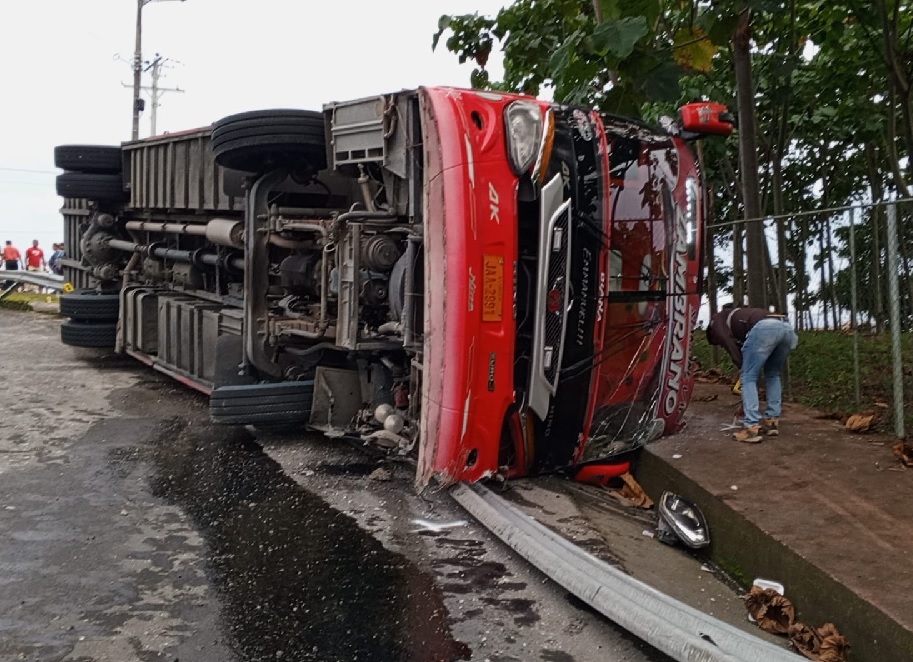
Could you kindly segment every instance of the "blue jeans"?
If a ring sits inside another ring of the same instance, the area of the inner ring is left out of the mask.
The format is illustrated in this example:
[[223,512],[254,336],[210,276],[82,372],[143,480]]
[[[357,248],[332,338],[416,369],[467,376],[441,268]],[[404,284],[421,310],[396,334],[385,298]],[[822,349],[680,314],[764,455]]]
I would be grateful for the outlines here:
[[760,321],[750,330],[742,348],[743,361],[741,374],[742,388],[742,401],[744,412],[743,423],[745,427],[758,425],[761,419],[757,384],[762,367],[765,372],[767,408],[763,418],[779,418],[782,410],[782,387],[780,375],[783,366],[791,350],[797,346],[798,338],[792,327],[787,321],[777,318],[767,318]]

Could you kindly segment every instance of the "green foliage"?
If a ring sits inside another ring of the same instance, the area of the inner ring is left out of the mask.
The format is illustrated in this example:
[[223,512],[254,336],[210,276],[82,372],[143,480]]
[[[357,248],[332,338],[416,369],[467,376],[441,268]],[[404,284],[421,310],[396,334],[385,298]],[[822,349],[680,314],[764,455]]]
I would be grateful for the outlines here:
[[[905,197],[913,180],[913,0],[887,0],[875,4],[856,0],[743,0],[738,3],[671,0],[515,0],[495,16],[442,16],[433,45],[446,38],[447,48],[463,62],[474,62],[471,85],[537,94],[550,91],[557,102],[578,104],[655,121],[662,115],[674,116],[681,103],[706,98],[737,109],[731,45],[743,7],[751,11],[749,30],[762,215],[813,211],[873,198]],[[821,245],[819,239],[827,230],[827,217],[796,216],[786,220],[785,250],[768,274],[785,273],[790,304],[797,310],[810,310],[832,294],[844,306],[847,302],[847,274],[829,274],[831,258],[845,251],[845,235],[834,234],[837,245]],[[732,256],[732,221],[743,217],[738,140],[709,140],[702,142],[703,168],[713,217],[708,219],[720,255]],[[492,80],[485,66],[492,48],[504,50],[504,80]],[[807,273],[814,264],[829,282],[821,286]],[[727,282],[746,279],[733,265]],[[749,129],[742,117],[736,117],[737,132]],[[870,299],[875,283],[861,283]]]
[[592,33],[592,52],[602,57],[612,56],[619,61],[631,55],[637,42],[648,34],[647,19],[641,16],[618,19],[608,19],[596,26]]
[[440,38],[447,30],[451,30],[451,34],[446,41],[446,46],[448,50],[456,54],[460,63],[464,63],[469,59],[483,60],[478,63],[484,68],[493,45],[495,35],[493,34],[494,20],[475,14],[470,15],[452,16],[441,16],[438,23],[438,30],[432,37],[432,51],[437,48]]
[[[679,79],[690,68],[707,66],[717,49],[703,29],[697,30],[691,22],[692,8],[657,0],[638,0],[630,2],[599,0],[599,16],[592,0],[517,0],[493,18],[470,15],[441,17],[432,45],[435,49],[443,35],[447,33],[446,46],[462,63],[475,59],[481,68],[472,72],[471,83],[476,86],[511,90],[536,95],[548,87],[558,102],[597,107],[611,112],[640,116],[644,104],[651,101],[672,101],[680,97]],[[504,51],[505,81],[492,81],[483,73],[488,54],[496,41]]]
[[[847,267],[837,272],[835,280],[834,291],[838,304],[848,310],[852,310],[852,277],[856,278],[856,309],[859,313],[874,318],[885,315],[885,311],[876,311],[877,301],[876,296],[879,285],[881,289],[881,302],[887,302],[890,297],[890,285],[887,271],[883,267],[887,262],[887,256],[883,240],[876,252],[873,237],[872,209],[855,226],[853,239],[855,258]],[[913,305],[911,281],[913,275],[902,271],[897,274],[899,296],[898,303],[900,314],[901,327],[905,330],[913,329]],[[849,225],[836,229],[835,234],[840,241],[840,248],[836,251],[837,255],[850,261],[849,239],[850,229]],[[901,238],[905,226],[909,226],[912,219],[908,215],[900,214]],[[873,266],[883,274],[880,283],[876,284],[873,271]],[[887,322],[886,316],[881,322]]]

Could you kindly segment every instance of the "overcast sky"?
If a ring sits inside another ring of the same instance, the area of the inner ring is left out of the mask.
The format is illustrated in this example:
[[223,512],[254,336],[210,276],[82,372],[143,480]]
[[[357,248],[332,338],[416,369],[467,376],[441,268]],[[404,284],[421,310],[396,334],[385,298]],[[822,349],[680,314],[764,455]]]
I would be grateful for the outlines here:
[[[327,101],[350,99],[422,85],[468,85],[471,65],[461,65],[442,45],[432,53],[431,42],[440,14],[495,13],[509,0],[190,0],[155,0],[143,9],[143,56],[149,61],[158,53],[169,62],[158,85],[185,91],[163,93],[157,113],[157,133],[205,126],[226,115],[247,110],[280,107],[318,109]],[[62,240],[61,199],[55,192],[54,146],[61,144],[116,145],[130,138],[132,119],[132,61],[135,39],[136,0],[5,0],[0,7],[0,75],[2,80],[0,171],[0,241],[11,239],[22,251],[36,238],[49,256],[52,243]],[[140,137],[150,135],[150,101],[146,91],[147,108],[141,119]],[[489,65],[494,78],[502,75],[496,58]],[[152,85],[147,73],[142,84]]]

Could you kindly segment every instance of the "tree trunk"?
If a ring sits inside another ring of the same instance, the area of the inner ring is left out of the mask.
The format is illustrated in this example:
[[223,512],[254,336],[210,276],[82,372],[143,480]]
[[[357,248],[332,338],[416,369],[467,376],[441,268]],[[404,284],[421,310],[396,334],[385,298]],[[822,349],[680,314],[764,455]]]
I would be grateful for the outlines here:
[[809,330],[813,328],[811,321],[810,308],[809,275],[807,270],[809,233],[809,216],[802,216],[799,222],[800,235],[798,244],[797,281],[797,318],[802,319],[802,330]]
[[[896,7],[889,9],[884,0],[876,0],[874,4],[882,27],[881,34],[884,47],[881,51],[887,68],[890,84],[892,102],[898,97],[903,124],[903,137],[907,154],[913,154],[913,111],[910,106],[911,87],[910,72],[908,64],[908,44],[902,44],[899,39],[897,19],[901,16]],[[910,191],[902,177],[897,183],[905,198],[910,196]],[[888,112],[889,116],[893,122],[893,112]],[[888,108],[897,108],[893,103]],[[913,167],[908,162],[908,168]],[[903,41],[908,41],[906,36]]]
[[[779,284],[777,279],[773,277],[768,277],[765,282],[766,292],[766,301],[775,303],[780,301],[779,292]],[[772,275],[775,273],[772,263],[772,257],[770,253],[770,248],[767,242],[763,243],[765,266],[765,270],[767,274]]]
[[827,283],[827,279],[825,271],[825,234],[823,231],[819,233],[819,276],[819,298],[822,308],[822,313],[823,329],[828,330],[828,298],[826,293]]
[[785,312],[787,308],[787,273],[788,269],[786,251],[786,219],[782,217],[783,213],[783,195],[782,164],[779,149],[772,163],[772,170],[773,190],[772,194],[774,214],[777,218],[776,222],[777,240],[777,251],[778,263],[776,273],[777,294],[776,303],[777,310]]
[[827,255],[828,273],[828,280],[827,295],[830,301],[830,307],[832,315],[833,327],[837,331],[840,327],[839,317],[836,300],[836,293],[835,272],[833,256],[832,220],[829,213],[826,220]]
[[738,131],[739,135],[740,164],[743,204],[743,218],[749,221],[745,226],[746,243],[748,300],[749,306],[767,308],[765,263],[763,246],[765,241],[763,225],[760,221],[761,213],[759,188],[755,110],[750,54],[750,26],[751,14],[742,1],[739,21],[732,38],[733,60],[736,83],[739,121]]
[[744,227],[740,222],[736,222],[733,227],[733,301],[737,307],[745,305],[745,291],[744,286],[745,280],[743,239],[744,231]]
[[872,258],[868,266],[870,270],[874,299],[874,310],[870,311],[874,318],[875,332],[879,335],[882,331],[882,324],[885,309],[883,291],[881,265],[881,243],[880,239],[881,227],[880,218],[882,213],[883,187],[882,173],[878,166],[876,148],[867,144],[865,149],[868,173],[873,204],[871,216],[871,226]]

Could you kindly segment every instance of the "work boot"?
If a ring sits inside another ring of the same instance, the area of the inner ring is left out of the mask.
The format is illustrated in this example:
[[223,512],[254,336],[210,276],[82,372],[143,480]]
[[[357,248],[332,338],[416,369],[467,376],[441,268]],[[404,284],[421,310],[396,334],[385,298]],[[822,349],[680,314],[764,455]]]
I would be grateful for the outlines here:
[[762,419],[760,423],[760,431],[762,435],[769,436],[779,436],[779,431],[778,426],[779,422],[779,418],[768,418],[766,419]]
[[745,427],[734,434],[733,437],[736,441],[747,443],[757,443],[762,441],[761,427],[758,425]]

